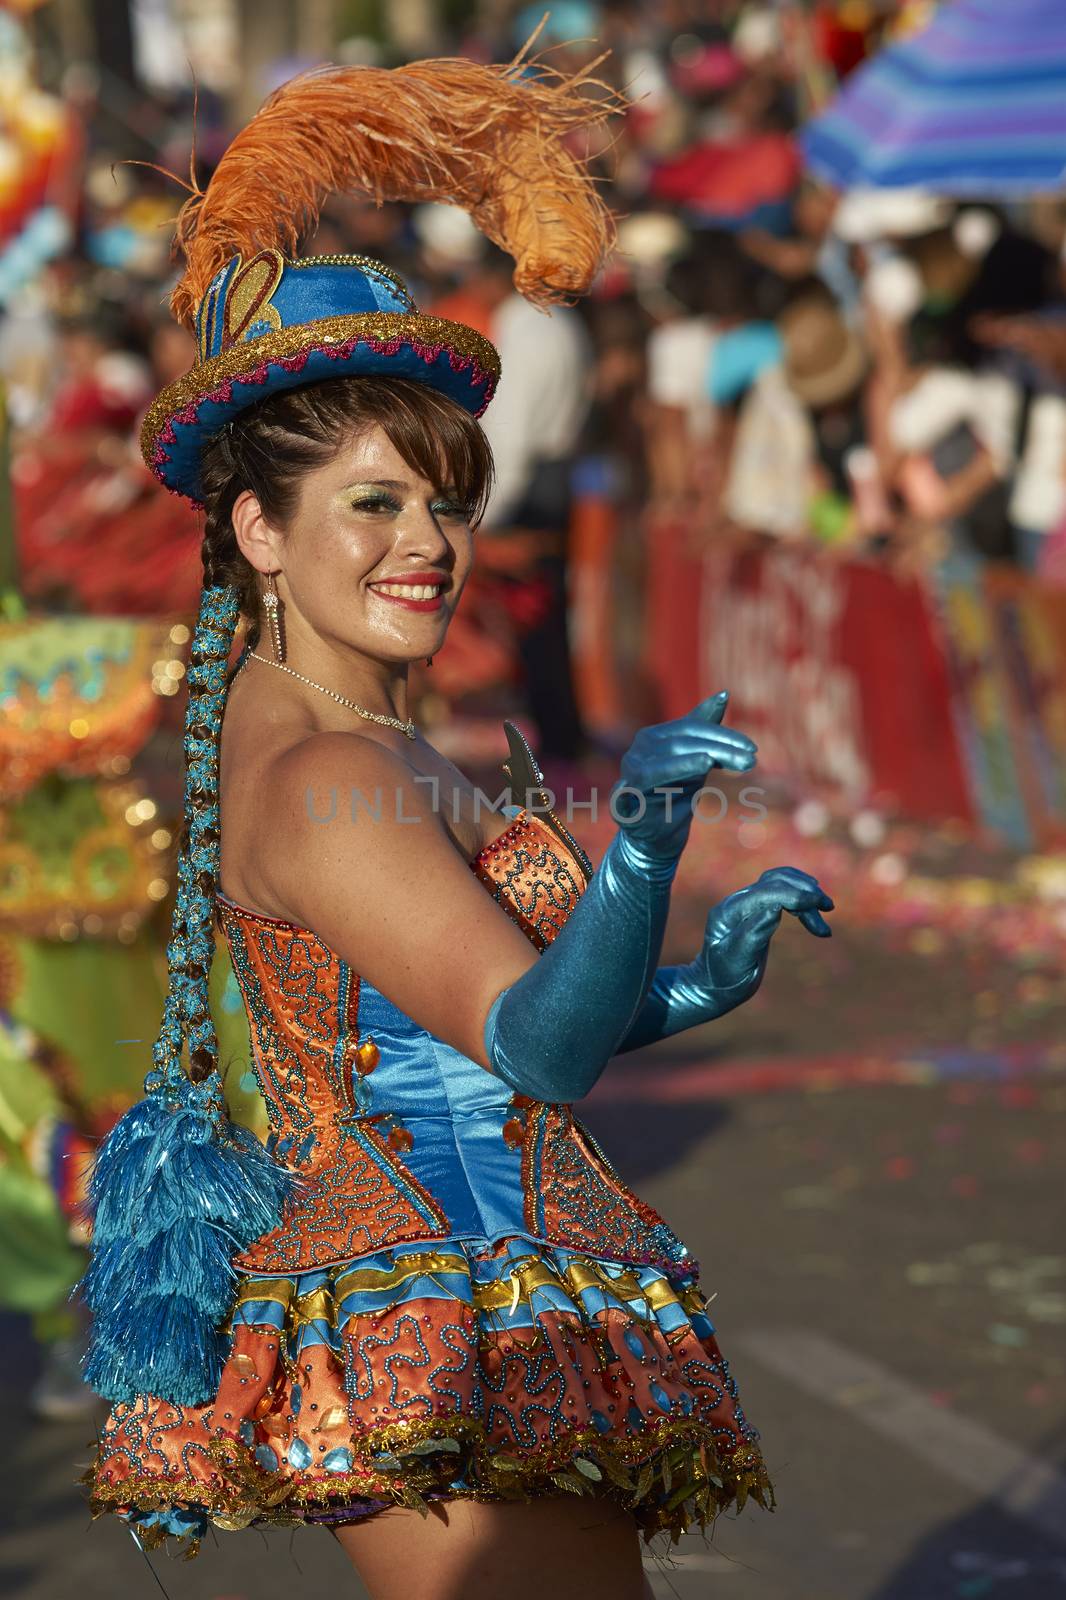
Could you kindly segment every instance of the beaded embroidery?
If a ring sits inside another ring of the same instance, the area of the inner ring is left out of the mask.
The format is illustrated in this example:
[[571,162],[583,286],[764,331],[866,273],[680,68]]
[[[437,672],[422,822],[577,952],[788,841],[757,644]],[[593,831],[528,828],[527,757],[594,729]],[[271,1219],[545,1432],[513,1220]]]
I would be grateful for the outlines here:
[[407,347],[428,365],[446,355],[452,372],[467,374],[474,416],[481,416],[490,402],[500,375],[499,357],[493,346],[475,330],[421,313],[369,312],[318,319],[314,322],[276,330],[214,356],[162,391],[147,409],[140,433],[142,454],[151,471],[165,483],[164,468],[170,459],[165,446],[176,443],[175,425],[194,423],[205,403],[230,403],[236,383],[246,387],[264,383],[271,365],[287,371],[302,371],[313,353],[343,364],[361,344],[385,356]]
[[[360,979],[310,931],[248,911],[218,895],[218,907],[251,1023],[256,1069],[267,1102],[273,1154],[304,1173],[311,1187],[281,1226],[238,1258],[241,1269],[271,1273],[322,1266],[391,1244],[447,1238],[452,1223],[443,1208],[402,1159],[405,1129],[396,1127],[388,1140],[372,1125],[369,1087],[356,1069]],[[696,1264],[662,1217],[627,1187],[567,1105],[548,1105],[516,1094],[500,1132],[520,1169],[522,1226],[515,1231],[622,1261],[656,1264],[669,1272],[692,1271]],[[472,871],[539,950],[560,932],[582,892],[585,873],[545,822],[525,811],[468,864]]]
[[538,1105],[530,1114],[523,1154],[523,1186],[530,1230],[539,1237],[616,1258],[655,1265],[668,1272],[691,1272],[697,1264],[661,1216],[624,1185],[574,1117],[570,1105]]
[[443,1237],[448,1217],[430,1194],[400,1163],[375,1128],[357,1115],[367,1102],[351,1046],[358,1043],[358,976],[309,931],[238,908],[219,895],[217,908],[249,1016],[257,1076],[267,1104],[272,1154],[305,1172],[310,1186],[275,1231],[256,1242],[236,1263],[245,1270],[272,1272],[311,1267],[348,1258],[403,1239]]
[[560,931],[584,889],[573,857],[558,843],[545,824],[526,813],[470,864],[477,877],[490,891],[494,899],[523,930],[539,950],[545,948]]
[[316,1042],[313,1014],[321,1019],[322,997],[314,987],[329,962],[328,952],[325,961],[317,961],[313,943],[280,939],[265,927],[251,949],[243,920],[219,903],[219,918],[228,943],[234,972],[244,1000],[254,1049],[255,1071],[264,1096],[270,1128],[270,1151],[281,1159],[296,1160],[290,1153],[316,1122],[308,1097],[308,1067],[302,1054],[290,1042],[298,1027],[306,1048],[327,1053],[330,1047],[329,1033],[321,1028]]
[[661,1527],[681,1531],[752,1495],[767,1507],[774,1501],[766,1471],[696,1282],[673,1285],[651,1268],[624,1269],[549,1246],[532,1257],[516,1239],[474,1256],[463,1249],[383,1251],[363,1262],[295,1277],[247,1278],[234,1306],[231,1350],[212,1406],[178,1408],[148,1397],[113,1409],[88,1478],[96,1510],[194,1502],[220,1527],[340,1518],[359,1505],[369,1512],[425,1492],[492,1500],[613,1485],[633,1511],[647,1541]]
[[376,1129],[366,1121],[349,1124],[328,1168],[316,1174],[310,1195],[291,1209],[280,1228],[262,1238],[235,1261],[240,1270],[269,1273],[291,1270],[293,1262],[311,1268],[351,1259],[369,1251],[400,1242],[444,1237],[448,1224],[447,1216],[426,1189],[404,1170]]
[[[181,1409],[150,1398],[113,1409],[87,1480],[96,1510],[192,1505],[188,1532],[195,1551],[198,1527],[345,1520],[394,1504],[421,1505],[438,1496],[496,1500],[559,1492],[610,1493],[632,1508],[645,1540],[668,1528],[672,1537],[751,1497],[772,1510],[773,1490],[696,1280],[698,1265],[656,1212],[628,1189],[569,1107],[512,1096],[509,1122],[520,1129],[524,1229],[475,1257],[461,1241],[422,1248],[447,1232],[448,1220],[366,1117],[351,1113],[353,1053],[359,1042],[359,978],[307,930],[245,910],[219,895],[218,906],[248,1009],[275,1136],[290,1137],[311,1119],[323,1139],[304,1168],[314,1192],[234,1264],[244,1273],[227,1329],[233,1340],[213,1406]],[[557,935],[580,891],[564,906],[561,897],[580,869],[543,824],[524,814],[469,865],[540,949]],[[138,1521],[138,1537],[152,1545],[164,1537],[154,1525]]]

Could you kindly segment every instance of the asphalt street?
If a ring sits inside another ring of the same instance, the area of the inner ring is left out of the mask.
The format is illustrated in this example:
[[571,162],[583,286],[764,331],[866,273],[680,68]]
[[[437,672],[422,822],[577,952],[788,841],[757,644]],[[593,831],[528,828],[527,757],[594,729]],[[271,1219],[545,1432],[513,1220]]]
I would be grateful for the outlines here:
[[[920,941],[857,916],[857,878],[827,883],[840,908],[832,941],[816,941],[786,917],[763,989],[747,1007],[707,1028],[614,1063],[580,1111],[627,1181],[664,1214],[700,1261],[713,1319],[775,1480],[779,1508],[771,1515],[754,1505],[646,1563],[657,1597],[703,1600],[1066,1600],[1066,1271],[1061,1174],[1066,1153],[1066,1079],[1060,963],[1008,959],[971,928]],[[175,1600],[268,1600],[288,1594],[361,1597],[364,1591],[325,1532],[219,1534],[192,1563],[145,1557],[110,1518],[91,1526],[75,1480],[87,1461],[92,1428],[32,1422],[23,1406],[37,1360],[24,1326],[11,1317],[0,1324],[8,1447],[0,1453],[0,1500],[10,1520],[0,1564],[0,1592],[30,1600],[97,1600],[167,1593]],[[707,895],[691,875],[680,884],[668,955],[688,955]],[[1019,1002],[1019,987],[1042,972],[1041,1003]],[[986,864],[993,886],[1011,863]],[[942,849],[942,872],[959,868]]]

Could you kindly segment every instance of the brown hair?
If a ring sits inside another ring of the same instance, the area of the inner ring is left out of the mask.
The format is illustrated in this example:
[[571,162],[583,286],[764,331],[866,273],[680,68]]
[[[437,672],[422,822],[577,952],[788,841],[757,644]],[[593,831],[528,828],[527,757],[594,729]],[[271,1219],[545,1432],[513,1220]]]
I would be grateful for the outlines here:
[[231,520],[233,504],[244,490],[254,493],[267,516],[283,526],[295,507],[301,474],[330,462],[347,441],[378,423],[404,461],[430,483],[453,488],[475,526],[483,514],[492,482],[493,462],[487,438],[475,418],[452,399],[412,379],[368,376],[332,378],[271,396],[235,418],[203,448],[201,474],[205,524],[202,552],[205,586],[232,585],[238,592],[241,613],[251,622],[247,641],[254,648],[259,638],[259,603],[256,572],[239,549]]
[[200,470],[206,520],[203,542],[204,588],[190,655],[184,746],[188,766],[178,868],[179,887],[168,948],[168,991],[162,1028],[153,1056],[164,1073],[180,1060],[183,1037],[189,1046],[189,1077],[202,1082],[217,1065],[218,1045],[209,1003],[209,976],[213,951],[212,919],[219,860],[218,756],[220,731],[229,681],[228,661],[240,613],[250,620],[247,644],[254,649],[260,632],[257,574],[238,547],[231,514],[237,495],[251,489],[268,515],[283,527],[297,502],[301,475],[332,460],[347,440],[378,422],[403,459],[426,480],[454,490],[475,525],[483,513],[493,473],[490,446],[477,421],[452,400],[410,379],[344,376],[271,396],[237,417],[205,446]]

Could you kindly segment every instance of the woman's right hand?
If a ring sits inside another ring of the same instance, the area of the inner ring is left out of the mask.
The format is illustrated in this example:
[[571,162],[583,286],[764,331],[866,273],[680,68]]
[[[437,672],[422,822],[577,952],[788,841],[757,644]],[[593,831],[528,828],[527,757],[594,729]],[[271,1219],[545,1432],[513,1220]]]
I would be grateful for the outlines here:
[[705,783],[708,772],[715,767],[743,773],[755,765],[757,745],[737,730],[720,726],[729,698],[726,690],[699,703],[691,712],[676,720],[641,728],[621,761],[621,782],[612,789],[611,809],[620,830],[648,856],[657,861],[675,861],[683,851],[693,819],[692,802]]

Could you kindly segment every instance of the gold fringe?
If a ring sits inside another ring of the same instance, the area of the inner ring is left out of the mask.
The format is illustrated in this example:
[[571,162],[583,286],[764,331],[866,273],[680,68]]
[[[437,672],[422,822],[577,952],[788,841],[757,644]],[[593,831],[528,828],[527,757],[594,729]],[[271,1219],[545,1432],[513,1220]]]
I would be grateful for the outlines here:
[[[259,1467],[250,1448],[237,1439],[216,1438],[206,1447],[223,1482],[207,1504],[208,1486],[179,1495],[176,1482],[139,1474],[116,1484],[99,1482],[94,1464],[84,1476],[93,1516],[131,1509],[152,1511],[176,1504],[202,1506],[213,1525],[228,1532],[255,1525],[291,1526],[309,1520],[308,1513],[366,1498],[427,1511],[426,1493],[487,1502],[525,1502],[558,1492],[607,1497],[633,1513],[645,1543],[664,1531],[675,1541],[696,1524],[704,1531],[722,1511],[735,1504],[738,1513],[750,1497],[768,1511],[776,1509],[774,1491],[758,1448],[749,1442],[728,1454],[718,1454],[710,1427],[692,1419],[668,1418],[647,1433],[626,1438],[602,1435],[594,1428],[575,1430],[563,1439],[523,1455],[488,1445],[480,1419],[458,1415],[382,1425],[351,1440],[358,1467],[322,1480],[284,1479]],[[454,1440],[459,1447],[428,1453],[418,1447],[428,1440]],[[384,1456],[392,1470],[371,1464],[372,1456]]]

